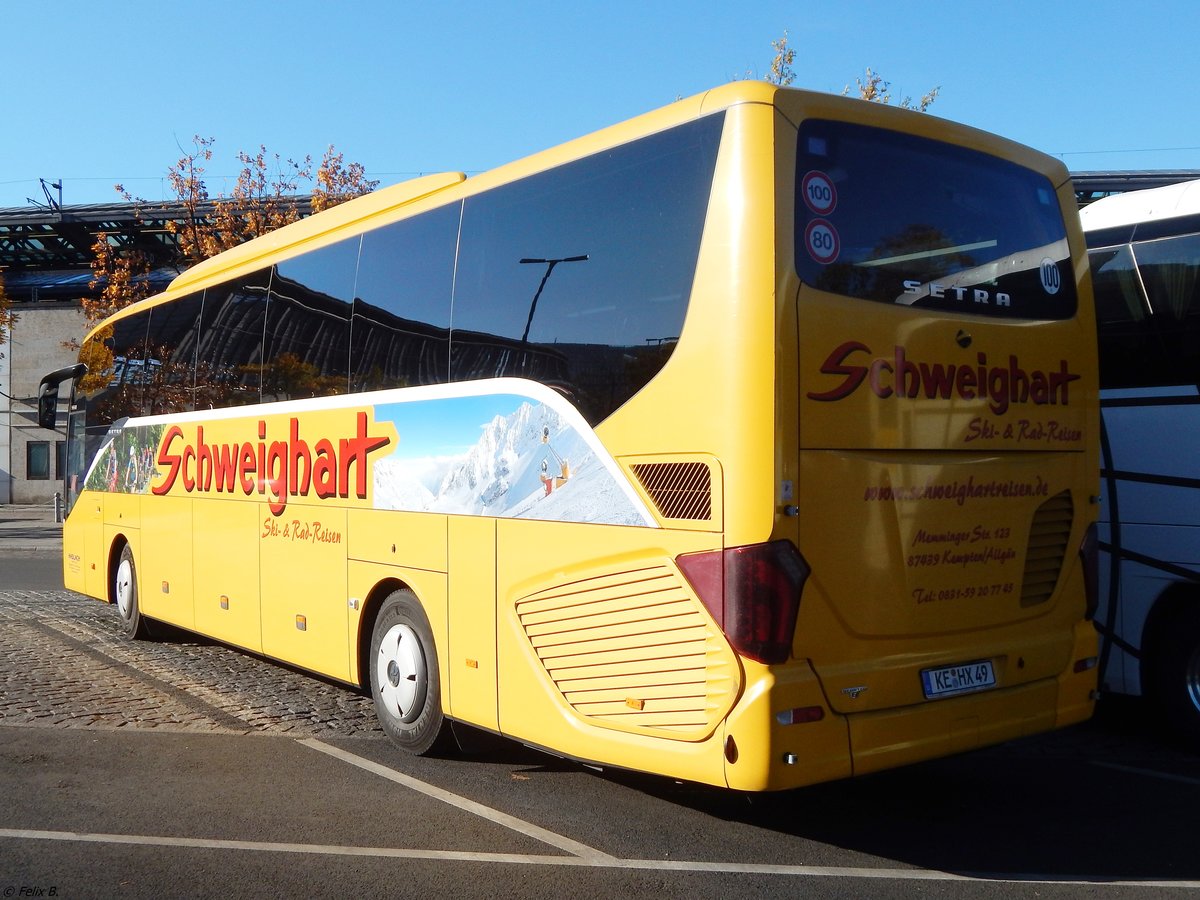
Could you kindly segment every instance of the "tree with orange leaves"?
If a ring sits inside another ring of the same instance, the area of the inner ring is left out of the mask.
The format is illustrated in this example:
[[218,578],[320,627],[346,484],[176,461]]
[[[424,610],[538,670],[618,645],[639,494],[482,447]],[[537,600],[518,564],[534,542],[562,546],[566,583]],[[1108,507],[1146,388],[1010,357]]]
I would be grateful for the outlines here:
[[[168,170],[168,182],[175,197],[162,205],[183,211],[164,218],[167,231],[174,236],[175,252],[171,258],[153,260],[140,250],[119,247],[106,232],[98,233],[93,247],[92,276],[89,287],[100,294],[82,300],[87,325],[92,327],[120,309],[152,293],[147,276],[154,266],[176,266],[179,271],[242,243],[299,220],[307,211],[318,212],[375,190],[379,181],[366,178],[364,167],[358,163],[345,164],[343,155],[329,146],[314,173],[311,155],[297,161],[270,154],[261,144],[256,154],[238,153],[242,168],[229,195],[212,196],[206,181],[207,164],[212,161],[214,138],[195,135],[192,146]],[[132,196],[122,185],[114,186],[121,196],[141,209],[150,209],[152,204]],[[299,185],[311,181],[316,184],[308,198],[299,192]],[[5,310],[0,293],[0,316]]]
[[[17,314],[13,311],[11,302],[7,295],[2,274],[0,274],[0,347],[6,342],[8,336],[17,320]],[[0,352],[0,359],[4,354]]]

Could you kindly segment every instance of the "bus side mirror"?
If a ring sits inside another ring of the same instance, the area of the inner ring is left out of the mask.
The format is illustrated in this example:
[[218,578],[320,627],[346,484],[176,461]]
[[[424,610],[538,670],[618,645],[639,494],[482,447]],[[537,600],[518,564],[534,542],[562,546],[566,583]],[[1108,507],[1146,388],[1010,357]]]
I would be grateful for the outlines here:
[[59,391],[59,384],[67,380],[80,378],[88,371],[85,364],[79,363],[52,372],[42,378],[39,387],[37,399],[37,419],[39,427],[53,430],[56,426]]

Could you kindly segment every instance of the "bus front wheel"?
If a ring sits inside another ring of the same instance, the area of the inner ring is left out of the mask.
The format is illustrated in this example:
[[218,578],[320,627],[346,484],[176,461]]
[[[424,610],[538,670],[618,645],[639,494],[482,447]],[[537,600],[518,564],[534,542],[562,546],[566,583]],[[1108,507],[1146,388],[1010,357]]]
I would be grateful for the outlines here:
[[382,604],[374,624],[370,656],[370,686],[378,718],[384,731],[396,746],[417,755],[424,755],[447,747],[451,734],[440,705],[440,680],[432,632],[419,601],[410,590],[401,589],[393,592]]
[[1194,748],[1200,749],[1200,605],[1193,603],[1176,610],[1167,626],[1161,633],[1155,669],[1154,694],[1169,722]]
[[120,618],[122,634],[131,639],[144,640],[151,636],[149,624],[140,612],[136,571],[133,551],[127,543],[122,549],[113,579],[113,596]]

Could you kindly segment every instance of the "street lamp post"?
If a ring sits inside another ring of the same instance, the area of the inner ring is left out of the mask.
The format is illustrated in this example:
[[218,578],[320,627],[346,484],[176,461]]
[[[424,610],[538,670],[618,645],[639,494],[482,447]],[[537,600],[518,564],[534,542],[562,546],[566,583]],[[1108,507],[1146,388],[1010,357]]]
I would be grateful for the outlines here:
[[533,297],[524,332],[521,339],[523,343],[528,341],[529,332],[539,298],[554,268],[560,263],[587,261],[590,257],[585,254],[563,258],[523,258],[519,260],[519,264],[545,264],[547,268]]

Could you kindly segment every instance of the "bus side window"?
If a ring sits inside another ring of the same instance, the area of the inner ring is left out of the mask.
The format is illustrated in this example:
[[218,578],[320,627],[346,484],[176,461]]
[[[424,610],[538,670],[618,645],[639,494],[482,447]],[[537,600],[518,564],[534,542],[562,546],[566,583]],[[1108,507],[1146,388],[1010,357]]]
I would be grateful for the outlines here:
[[443,383],[448,381],[451,296],[461,203],[456,203],[365,233],[357,274],[351,334],[351,391],[360,391]]
[[1133,247],[1152,309],[1158,314],[1168,315],[1179,323],[1191,317],[1200,316],[1200,294],[1197,277],[1200,272],[1200,233],[1139,243]]
[[1126,244],[1089,251],[1089,259],[1092,272],[1099,336],[1102,386],[1106,388],[1134,387],[1146,384],[1146,355],[1158,355],[1154,349],[1157,343],[1150,320],[1149,309],[1130,246]]
[[1178,384],[1200,384],[1200,263],[1200,233],[1134,244],[1134,251],[1153,315],[1153,319],[1165,350],[1164,364],[1171,370],[1163,383]]
[[534,379],[562,389],[594,425],[643,388],[664,365],[680,336],[692,287],[724,117],[715,114],[466,199],[455,288],[450,374],[453,381],[509,375]]
[[266,337],[262,373],[263,400],[282,400],[343,394],[347,392],[350,351],[350,314],[361,239],[354,237],[276,264],[272,275],[267,310]]
[[147,407],[151,414],[173,413],[195,409],[196,346],[205,293],[201,291],[168,304],[153,307],[150,311],[148,346],[148,356],[151,362],[147,383]]
[[257,403],[261,398],[262,350],[266,318],[267,292],[270,282],[270,270],[262,270],[207,290],[198,335],[196,409],[206,409]]
[[146,401],[147,334],[151,313],[147,310],[121,319],[101,327],[92,334],[81,349],[80,360],[89,368],[76,387],[77,397],[87,405],[87,421],[89,427],[102,424],[105,429],[109,423],[121,418],[142,415],[148,412]]

